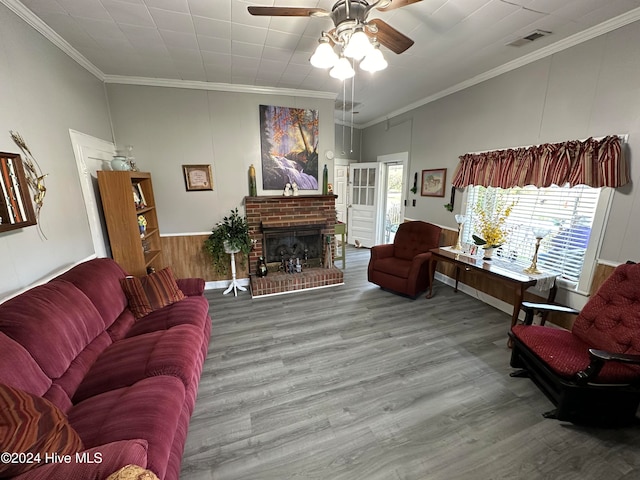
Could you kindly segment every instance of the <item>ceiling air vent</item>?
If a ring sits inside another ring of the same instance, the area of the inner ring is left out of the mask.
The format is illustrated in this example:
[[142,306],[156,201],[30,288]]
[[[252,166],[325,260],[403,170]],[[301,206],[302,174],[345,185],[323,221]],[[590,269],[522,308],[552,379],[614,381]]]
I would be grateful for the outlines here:
[[335,110],[341,111],[350,112],[356,108],[357,107],[361,105],[360,103],[347,101],[343,103],[343,100],[339,99],[335,101]]
[[530,43],[544,36],[550,35],[553,32],[541,30],[535,30],[535,31],[521,38],[507,44],[507,46],[514,46],[519,47]]

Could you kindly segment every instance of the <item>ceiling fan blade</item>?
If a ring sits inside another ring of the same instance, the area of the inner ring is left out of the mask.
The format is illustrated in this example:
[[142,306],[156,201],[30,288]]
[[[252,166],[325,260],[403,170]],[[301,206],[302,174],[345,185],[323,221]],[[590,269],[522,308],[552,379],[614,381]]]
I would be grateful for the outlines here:
[[330,13],[323,9],[319,8],[309,8],[287,7],[272,7],[250,6],[249,5],[248,10],[251,15],[258,16],[297,16],[301,17],[310,16],[328,16]]
[[388,48],[395,53],[399,54],[405,51],[413,45],[414,41],[404,35],[384,21],[376,18],[369,21],[368,23],[376,26],[378,31],[374,34],[370,34],[371,36],[375,36],[380,44],[381,44]]
[[384,12],[396,9],[416,3],[417,3],[423,0],[392,0],[391,3],[386,6],[376,8],[380,11]]

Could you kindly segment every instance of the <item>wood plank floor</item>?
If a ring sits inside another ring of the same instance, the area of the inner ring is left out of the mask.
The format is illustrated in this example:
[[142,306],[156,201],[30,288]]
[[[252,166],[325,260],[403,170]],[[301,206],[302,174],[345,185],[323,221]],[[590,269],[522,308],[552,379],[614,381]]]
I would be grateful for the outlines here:
[[411,300],[386,292],[365,280],[369,250],[348,248],[344,286],[252,300],[246,291],[237,297],[221,295],[221,290],[207,292],[213,324],[212,338],[185,449],[181,478],[185,480],[245,480],[320,479],[324,480],[593,479],[640,479],[640,428],[612,429],[593,429],[542,418],[541,413],[551,409],[552,405],[530,380],[511,378],[506,334],[510,316],[443,284],[436,285],[434,298]]

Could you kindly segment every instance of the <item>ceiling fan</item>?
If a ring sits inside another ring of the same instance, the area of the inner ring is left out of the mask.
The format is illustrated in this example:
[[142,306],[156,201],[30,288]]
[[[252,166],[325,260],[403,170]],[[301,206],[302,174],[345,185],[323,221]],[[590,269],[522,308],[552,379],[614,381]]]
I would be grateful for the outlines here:
[[330,17],[334,24],[334,29],[322,33],[321,41],[346,46],[353,35],[359,31],[364,32],[374,44],[379,43],[395,53],[400,54],[412,46],[414,42],[384,21],[377,18],[367,21],[368,14],[374,8],[382,12],[386,12],[416,3],[423,0],[340,0],[335,3],[330,11],[321,8],[249,6],[248,10],[250,14],[257,16],[293,16]]

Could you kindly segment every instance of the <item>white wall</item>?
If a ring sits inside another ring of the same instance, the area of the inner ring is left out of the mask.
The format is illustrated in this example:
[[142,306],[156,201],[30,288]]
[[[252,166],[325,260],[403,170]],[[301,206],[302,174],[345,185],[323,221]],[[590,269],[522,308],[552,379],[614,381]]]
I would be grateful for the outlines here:
[[[470,152],[616,134],[629,133],[628,156],[631,165],[632,183],[615,191],[600,258],[614,262],[640,259],[637,239],[640,233],[640,197],[636,185],[640,179],[640,158],[636,153],[640,148],[640,48],[640,21],[416,109],[397,117],[365,129],[362,134],[362,161],[374,161],[377,155],[400,151],[410,151],[410,175],[423,169],[447,168],[447,186],[445,198],[423,197],[409,193],[409,199],[417,198],[417,207],[407,207],[406,216],[456,228],[452,213],[447,212],[442,206],[448,202],[452,177],[460,155]],[[454,213],[460,212],[461,198],[458,194]]]
[[7,9],[4,5],[0,5],[0,151],[19,153],[19,149],[10,138],[9,131],[14,130],[21,134],[45,173],[49,174],[46,180],[47,191],[39,222],[47,239],[40,238],[36,227],[29,227],[0,234],[0,299],[66,266],[88,257],[94,253],[69,134],[70,128],[110,140],[111,132],[103,83],[83,68]]
[[[165,87],[107,84],[107,90],[114,126],[114,135],[118,146],[132,143],[139,168],[152,173],[161,234],[206,233],[233,208],[238,207],[243,211],[243,199],[248,193],[248,168],[253,163],[257,172],[258,194],[281,194],[281,191],[264,192],[262,188],[259,105],[275,105],[319,110],[319,183],[321,188],[322,167],[327,162],[331,180],[334,165],[324,159],[324,152],[334,148],[333,100],[297,97],[211,91]],[[182,164],[212,164],[214,191],[185,191]],[[301,191],[301,193],[316,194],[320,191]]]

